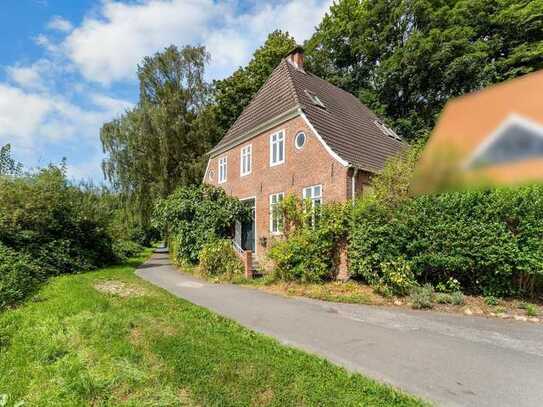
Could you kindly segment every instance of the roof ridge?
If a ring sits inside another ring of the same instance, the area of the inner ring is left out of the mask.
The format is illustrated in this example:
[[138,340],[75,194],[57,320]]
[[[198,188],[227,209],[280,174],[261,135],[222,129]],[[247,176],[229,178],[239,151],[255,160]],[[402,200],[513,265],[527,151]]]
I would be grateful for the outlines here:
[[[226,137],[236,126],[235,126],[242,118],[244,111],[253,103],[265,88],[267,83],[271,81],[275,73],[279,70],[281,66],[283,61],[287,61],[284,58],[273,70],[258,90],[249,101],[245,107],[243,108],[241,112],[236,119],[229,128],[224,134],[222,138]],[[297,100],[296,96],[294,100]],[[288,73],[288,67],[287,70]]]
[[286,57],[281,61],[281,63],[285,63],[287,67],[287,73],[289,80],[290,87],[295,101],[298,105],[303,106],[300,99],[296,86],[295,86],[293,77],[291,73],[290,69],[297,69],[289,63]]

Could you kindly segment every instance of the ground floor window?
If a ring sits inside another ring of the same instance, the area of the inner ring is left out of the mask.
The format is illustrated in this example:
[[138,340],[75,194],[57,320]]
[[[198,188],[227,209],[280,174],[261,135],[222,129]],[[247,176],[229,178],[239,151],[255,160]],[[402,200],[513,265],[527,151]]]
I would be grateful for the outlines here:
[[273,234],[278,234],[282,232],[283,228],[283,219],[282,215],[279,210],[279,206],[280,202],[282,202],[284,197],[284,193],[280,193],[270,194],[270,232]]
[[322,185],[314,185],[316,186],[311,186],[303,189],[303,198],[305,202],[309,201],[311,206],[309,209],[312,211],[312,215],[311,219],[312,225],[315,225],[316,220],[318,219],[318,215],[319,209],[322,204]]

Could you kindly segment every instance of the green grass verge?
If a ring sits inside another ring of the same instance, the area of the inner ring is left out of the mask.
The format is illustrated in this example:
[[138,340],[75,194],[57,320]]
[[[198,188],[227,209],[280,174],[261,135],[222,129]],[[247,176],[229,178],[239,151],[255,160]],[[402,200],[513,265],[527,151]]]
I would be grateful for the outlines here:
[[[322,359],[282,345],[272,339],[245,329],[238,324],[173,296],[145,282],[134,275],[134,267],[144,260],[146,254],[123,265],[87,273],[54,278],[23,306],[0,313],[0,393],[8,396],[8,407],[24,400],[26,406],[252,406],[326,406],[418,406],[423,404],[416,399],[357,374],[352,374]],[[95,287],[112,286],[122,288],[117,294],[100,291]]]

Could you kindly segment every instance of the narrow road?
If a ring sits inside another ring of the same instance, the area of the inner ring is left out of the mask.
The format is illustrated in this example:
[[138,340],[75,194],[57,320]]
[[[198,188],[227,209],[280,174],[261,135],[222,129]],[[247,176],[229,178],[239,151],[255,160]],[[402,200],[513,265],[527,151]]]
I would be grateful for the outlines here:
[[251,329],[276,338],[282,342],[322,356],[349,369],[388,383],[441,405],[448,406],[543,406],[543,326],[539,324],[419,311],[402,310],[370,306],[331,303],[301,298],[287,298],[248,288],[225,284],[218,285],[210,284],[178,271],[171,264],[166,254],[156,254],[135,272],[138,276],[182,298],[234,320]]

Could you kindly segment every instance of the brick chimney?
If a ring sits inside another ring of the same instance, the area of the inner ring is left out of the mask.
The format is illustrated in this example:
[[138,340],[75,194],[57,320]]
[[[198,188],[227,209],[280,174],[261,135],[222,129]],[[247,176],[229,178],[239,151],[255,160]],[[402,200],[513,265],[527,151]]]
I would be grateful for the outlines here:
[[288,54],[287,59],[293,66],[302,71],[304,70],[304,50],[302,46],[297,46]]

